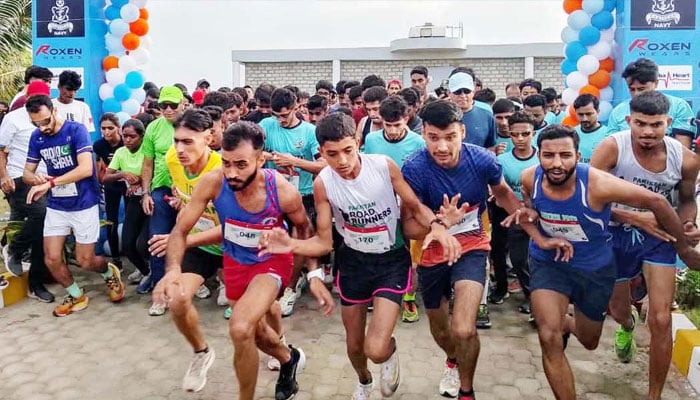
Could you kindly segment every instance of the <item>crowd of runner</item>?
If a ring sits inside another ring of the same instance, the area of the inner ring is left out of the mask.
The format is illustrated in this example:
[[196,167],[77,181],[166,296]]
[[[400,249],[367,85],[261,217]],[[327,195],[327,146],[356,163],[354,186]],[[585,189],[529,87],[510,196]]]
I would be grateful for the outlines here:
[[[638,59],[622,72],[632,98],[615,107],[605,125],[598,120],[599,99],[584,93],[568,109],[555,90],[532,78],[507,85],[503,99],[482,85],[471,68],[455,67],[445,85],[429,93],[429,69],[418,65],[410,71],[411,87],[372,74],[358,81],[317,82],[313,96],[293,86],[223,87],[216,90],[203,78],[191,94],[183,84],[161,87],[147,82],[143,112],[124,122],[106,112],[94,126],[88,105],[74,98],[82,83],[79,75],[66,70],[58,78],[58,98],[50,98],[51,71],[34,65],[26,70],[24,89],[9,104],[0,128],[0,185],[11,207],[11,221],[26,221],[2,252],[8,272],[16,276],[29,269],[29,296],[47,304],[56,300],[45,284],[56,281],[66,292],[52,313],[59,318],[88,308],[88,297],[72,276],[69,263],[103,276],[111,302],[121,302],[130,283],[137,294],[153,296],[148,313],[156,317],[168,313],[194,353],[181,385],[185,391],[201,391],[216,354],[201,329],[193,299],[215,296],[229,325],[240,400],[254,399],[260,350],[267,355],[267,367],[280,372],[274,395],[277,400],[291,399],[299,389],[295,375],[305,367],[305,351],[287,341],[281,318],[290,316],[305,287],[325,315],[333,313],[338,300],[346,335],[347,355],[359,381],[351,399],[369,399],[376,383],[367,363],[381,364],[378,386],[383,397],[393,396],[400,380],[399,344],[393,334],[397,322],[410,323],[427,316],[432,337],[445,355],[444,372],[435,389],[443,396],[465,400],[476,399],[474,376],[480,349],[478,329],[492,327],[487,304],[502,304],[512,293],[523,292],[519,310],[538,331],[545,373],[556,399],[575,399],[574,377],[564,352],[571,334],[587,349],[596,349],[607,314],[618,324],[614,350],[621,363],[633,362],[637,350],[634,336],[640,300],[648,296],[647,324],[651,334],[649,357],[649,399],[660,399],[671,359],[671,317],[678,257],[692,268],[700,268],[695,187],[700,165],[693,150],[696,135],[691,108],[684,100],[657,92],[658,68],[652,60]],[[581,123],[573,128],[559,124],[569,112]],[[93,143],[90,134],[97,128],[102,137]]]

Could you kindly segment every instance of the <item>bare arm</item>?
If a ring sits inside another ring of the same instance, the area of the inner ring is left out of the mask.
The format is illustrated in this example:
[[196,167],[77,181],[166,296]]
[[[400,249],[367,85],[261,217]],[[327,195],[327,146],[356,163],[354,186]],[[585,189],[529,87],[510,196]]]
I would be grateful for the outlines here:
[[125,176],[123,172],[107,168],[101,182],[103,183],[116,182],[114,181],[124,180]]
[[319,173],[327,164],[323,158],[320,158],[314,161],[311,161],[303,159],[295,158],[294,166],[311,173],[315,175]]
[[9,193],[14,192],[15,188],[14,181],[7,172],[7,162],[8,154],[5,150],[5,148],[0,148],[0,187],[4,193]]
[[154,159],[152,158],[144,157],[141,175],[142,185],[146,193],[150,193],[150,187],[153,176],[154,168]]
[[34,185],[38,184],[36,180],[36,171],[38,167],[38,163],[26,162],[25,167],[23,173],[23,180],[25,184],[30,185]]

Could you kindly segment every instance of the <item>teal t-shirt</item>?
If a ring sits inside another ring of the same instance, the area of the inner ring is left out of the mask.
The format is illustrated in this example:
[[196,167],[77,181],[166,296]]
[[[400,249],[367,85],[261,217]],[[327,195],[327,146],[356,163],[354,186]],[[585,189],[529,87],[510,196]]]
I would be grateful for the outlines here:
[[[672,124],[668,127],[666,134],[670,136],[679,134],[694,138],[697,132],[697,128],[689,124],[691,119],[695,117],[691,108],[686,100],[666,94],[664,95],[669,99],[670,105],[669,116],[673,118]],[[607,122],[607,126],[611,134],[630,129],[625,119],[626,116],[630,115],[630,108],[629,101],[624,101],[616,106],[611,113]]]
[[520,175],[523,170],[529,167],[539,164],[539,161],[537,157],[537,152],[533,145],[533,153],[528,159],[519,159],[512,151],[504,153],[498,156],[498,162],[501,164],[504,178],[509,187],[513,190],[516,196],[520,200],[522,200],[521,186],[522,186]]
[[540,133],[543,130],[550,125],[546,120],[546,117],[543,126],[537,129],[535,129],[535,133],[533,137],[532,144],[533,147],[537,148],[537,140]]
[[500,145],[502,143],[506,143],[506,147],[504,153],[506,152],[510,152],[513,148],[513,143],[511,138],[509,137],[503,137],[497,134],[496,137],[496,146]]
[[369,133],[365,138],[364,153],[369,154],[381,154],[389,157],[401,168],[405,160],[417,150],[425,147],[425,141],[421,136],[414,132],[408,131],[405,137],[398,142],[390,142],[385,138],[383,130],[378,130]]
[[492,116],[493,115],[493,111],[490,105],[482,101],[474,100],[474,106],[485,110],[489,112]]
[[580,163],[589,164],[593,151],[610,133],[608,127],[602,125],[591,132],[583,132],[579,124],[575,129],[579,136],[579,151],[581,155]]
[[545,121],[549,124],[560,124],[563,119],[565,118],[566,114],[566,113],[561,111],[557,114],[554,113],[550,111],[549,110],[545,116]]
[[[295,157],[309,161],[315,161],[319,156],[319,145],[316,138],[315,131],[315,126],[307,122],[303,121],[293,128],[283,128],[274,116],[261,120],[259,124],[266,133],[265,144],[265,151],[290,154]],[[313,174],[296,167],[291,175],[287,169],[281,168],[277,170],[286,177],[294,186],[298,186],[299,192],[303,195],[308,195],[313,193]],[[268,168],[277,168],[273,162],[265,163]]]

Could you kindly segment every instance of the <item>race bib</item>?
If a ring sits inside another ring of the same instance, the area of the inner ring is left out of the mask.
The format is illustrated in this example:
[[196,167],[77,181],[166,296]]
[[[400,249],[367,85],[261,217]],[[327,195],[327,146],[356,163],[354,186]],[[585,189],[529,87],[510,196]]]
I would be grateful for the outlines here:
[[52,196],[57,197],[74,197],[78,195],[76,183],[69,183],[62,185],[57,185],[51,189]]
[[250,224],[244,223],[230,219],[227,219],[225,223],[224,232],[224,238],[233,243],[242,247],[251,248],[256,248],[258,245],[263,231],[272,229],[274,226],[267,226],[256,224]]
[[203,216],[199,218],[194,227],[197,230],[203,232],[215,227],[215,222],[211,219]]
[[589,240],[579,223],[575,221],[558,221],[548,220],[540,217],[539,221],[543,231],[551,237],[565,239],[571,242],[588,242]]
[[[144,193],[143,187],[140,185],[129,185],[128,182],[124,181],[126,183],[127,189],[127,193],[132,196],[142,196]],[[135,186],[135,189],[130,189]]]
[[391,245],[388,228],[387,226],[383,226],[368,228],[363,228],[353,227],[345,224],[344,228],[345,234],[345,243],[350,247],[355,250],[366,253],[383,253],[389,250]]
[[451,227],[448,232],[453,235],[464,233],[474,232],[480,230],[479,215],[479,206],[477,205],[469,208],[467,212],[459,223]]

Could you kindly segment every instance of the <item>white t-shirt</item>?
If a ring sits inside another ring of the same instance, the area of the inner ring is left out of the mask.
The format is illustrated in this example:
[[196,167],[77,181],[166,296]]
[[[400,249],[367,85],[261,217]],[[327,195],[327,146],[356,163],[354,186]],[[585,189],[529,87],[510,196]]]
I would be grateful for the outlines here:
[[58,99],[53,99],[54,106],[57,110],[59,116],[65,120],[78,122],[83,124],[87,128],[88,132],[94,132],[95,128],[90,108],[87,104],[81,101],[75,100],[69,104],[65,104],[58,101]]
[[[25,108],[23,107],[9,113],[4,117],[0,126],[0,151],[8,151],[7,172],[12,179],[22,177],[26,161],[30,137],[36,128],[32,124],[28,114]],[[36,173],[46,174],[47,172],[45,163],[42,160],[38,165]]]

